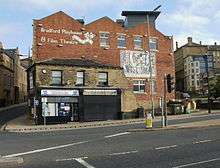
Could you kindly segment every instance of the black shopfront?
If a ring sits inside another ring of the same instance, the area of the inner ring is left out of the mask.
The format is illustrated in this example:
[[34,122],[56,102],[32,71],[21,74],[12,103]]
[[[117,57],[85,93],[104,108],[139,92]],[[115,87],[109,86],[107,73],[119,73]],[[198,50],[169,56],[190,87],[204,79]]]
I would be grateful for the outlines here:
[[89,89],[81,88],[39,88],[35,96],[32,100],[34,101],[33,105],[34,117],[36,124],[42,124],[46,121],[46,124],[56,123],[77,122],[91,121],[104,120],[112,120],[121,119],[121,94],[120,89],[115,88],[113,89],[106,89],[102,88],[98,89],[94,89],[88,88]]

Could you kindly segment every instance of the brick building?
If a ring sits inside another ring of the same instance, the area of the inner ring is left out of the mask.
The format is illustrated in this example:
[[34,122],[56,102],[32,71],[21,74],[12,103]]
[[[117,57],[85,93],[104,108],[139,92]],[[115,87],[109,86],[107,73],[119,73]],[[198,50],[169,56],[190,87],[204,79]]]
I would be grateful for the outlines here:
[[[125,20],[118,19],[116,22],[107,17],[103,17],[88,24],[84,24],[84,21],[80,19],[75,19],[62,12],[58,12],[44,18],[38,20],[34,20],[33,27],[33,59],[34,65],[42,61],[48,61],[52,59],[75,59],[92,60],[100,64],[121,67],[121,69],[113,72],[117,74],[124,74],[117,80],[123,80],[118,83],[126,81],[127,85],[125,90],[123,85],[117,85],[117,87],[121,92],[121,104],[126,104],[121,107],[121,111],[132,114],[131,113],[141,106],[143,106],[146,110],[151,108],[150,103],[152,96],[156,107],[158,107],[159,98],[162,97],[163,83],[164,74],[170,74],[174,76],[174,62],[172,44],[172,37],[164,35],[156,29],[155,19],[159,16],[160,12],[156,11],[123,11],[121,15],[125,16]],[[134,98],[130,99],[129,96],[123,96],[126,90],[133,90],[129,95]],[[168,98],[174,98],[173,92],[172,94],[168,94]],[[77,88],[73,83],[72,87]],[[72,80],[70,76],[68,80]],[[111,86],[115,86],[114,82]]]

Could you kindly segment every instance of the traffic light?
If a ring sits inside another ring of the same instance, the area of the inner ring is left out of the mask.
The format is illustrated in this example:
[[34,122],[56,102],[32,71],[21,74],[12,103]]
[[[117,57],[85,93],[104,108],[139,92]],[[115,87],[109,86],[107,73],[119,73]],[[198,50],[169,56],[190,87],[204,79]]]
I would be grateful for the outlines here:
[[174,81],[174,77],[171,76],[171,74],[169,74],[166,76],[167,84],[167,89],[168,93],[169,93],[173,92],[171,91],[175,89],[174,83],[173,79]]

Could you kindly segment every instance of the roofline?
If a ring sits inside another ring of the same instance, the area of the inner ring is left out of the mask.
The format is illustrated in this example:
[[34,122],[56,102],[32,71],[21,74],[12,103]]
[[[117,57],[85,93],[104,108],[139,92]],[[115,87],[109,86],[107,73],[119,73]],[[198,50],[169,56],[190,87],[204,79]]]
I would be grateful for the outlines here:
[[123,16],[134,15],[155,15],[157,18],[161,12],[159,11],[122,11],[121,15]]
[[189,45],[187,46],[188,43],[182,46],[177,48],[174,52],[176,52],[181,49],[187,47],[208,47],[208,45],[199,45],[201,44],[195,45]]
[[[45,61],[50,61],[55,60],[53,59],[49,59],[47,60],[36,62],[31,65],[27,68],[27,71],[33,67],[37,65],[47,65],[58,66],[62,66],[77,67],[84,67],[89,68],[87,67],[99,68],[114,69],[123,69],[122,67],[118,66],[110,65],[102,63],[97,62],[98,61],[90,60],[88,61],[95,61],[93,62],[97,63],[101,65],[73,65],[63,63],[62,65],[55,63],[49,63]],[[71,59],[74,60],[82,60],[80,59]],[[63,59],[54,59],[56,60],[61,60]],[[102,67],[101,63],[102,64],[104,65]]]

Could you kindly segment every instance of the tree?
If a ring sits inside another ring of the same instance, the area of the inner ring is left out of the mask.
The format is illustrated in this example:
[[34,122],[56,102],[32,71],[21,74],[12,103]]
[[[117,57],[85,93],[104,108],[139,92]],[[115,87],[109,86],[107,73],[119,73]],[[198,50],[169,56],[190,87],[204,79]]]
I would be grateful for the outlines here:
[[220,97],[220,76],[216,76],[218,77],[214,77],[216,78],[210,82],[210,90],[211,96],[215,98],[215,99],[219,97]]

